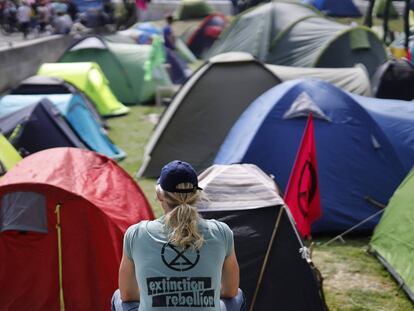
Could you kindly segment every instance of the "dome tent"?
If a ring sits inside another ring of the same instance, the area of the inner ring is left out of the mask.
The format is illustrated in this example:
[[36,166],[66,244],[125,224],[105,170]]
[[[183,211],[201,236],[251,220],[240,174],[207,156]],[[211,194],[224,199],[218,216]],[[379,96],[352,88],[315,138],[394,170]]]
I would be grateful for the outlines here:
[[267,65],[265,66],[283,81],[298,79],[310,78],[319,79],[330,83],[343,90],[359,95],[368,96],[372,96],[370,79],[364,66],[360,64],[349,68],[318,68],[296,67],[273,65]]
[[[305,126],[308,113],[313,112],[321,200],[322,216],[312,227],[313,232],[339,232],[350,228],[378,211],[366,198],[370,197],[380,202],[386,202],[390,197],[407,172],[405,167],[385,132],[361,105],[346,93],[327,83],[317,80],[292,80],[279,85],[266,92],[249,106],[232,128],[214,160],[218,164],[241,163],[254,163],[266,172],[274,175],[282,189],[285,190]],[[357,228],[361,231],[371,231],[379,220],[378,216]]]
[[112,143],[105,130],[95,119],[85,102],[83,96],[67,94],[43,95],[39,94],[37,95],[6,95],[0,99],[0,117],[1,117],[38,102],[43,98],[47,98],[60,112],[76,134],[89,149],[105,155],[111,158],[119,160],[125,157],[125,153]]
[[414,247],[414,237],[412,227],[414,216],[412,207],[414,206],[414,196],[413,192],[414,186],[414,170],[412,170],[398,188],[393,195],[385,210],[370,242],[370,249],[380,261],[394,277],[398,283],[404,290],[412,301],[414,301],[414,257],[412,251]]
[[48,99],[43,98],[36,102],[0,117],[0,132],[7,137],[15,148],[24,156],[46,149],[58,147],[73,147],[85,149],[87,148],[76,133],[72,129],[60,112]]
[[100,36],[88,36],[76,42],[68,48],[59,60],[59,62],[94,62],[98,64],[104,73],[109,82],[109,86],[118,100],[125,104],[136,104],[145,102],[154,98],[157,85],[170,85],[171,83],[167,73],[162,65],[165,60],[164,52],[161,43],[150,45],[142,45],[111,42]]
[[210,56],[233,51],[248,52],[263,62],[271,64],[300,67],[322,67],[326,68],[339,67],[352,67],[359,63],[363,64],[371,75],[386,58],[385,49],[381,41],[372,30],[365,27],[344,25],[328,19],[324,17],[311,7],[298,3],[291,3],[283,1],[278,1],[261,5],[245,12],[235,18],[211,48],[208,54]]
[[329,16],[342,17],[360,17],[362,14],[355,5],[352,0],[339,0],[341,1],[335,0],[306,0],[306,2],[312,5],[325,14]]
[[233,124],[251,101],[273,86],[279,84],[280,80],[262,64],[246,53],[229,53],[212,58],[207,62],[181,87],[164,113],[147,144],[145,150],[143,163],[138,172],[138,176],[157,177],[162,167],[171,160],[178,159],[191,163],[197,171],[205,168],[212,164],[216,152]]
[[113,161],[106,157],[90,151],[71,148],[56,148],[39,152],[24,159],[0,180],[0,229],[0,255],[4,269],[0,269],[0,283],[9,284],[0,291],[0,304],[3,308],[13,310],[23,310],[29,305],[32,311],[49,310],[59,310],[60,302],[59,295],[61,290],[66,310],[105,310],[109,308],[111,296],[118,285],[117,275],[122,254],[122,244],[123,234],[130,225],[145,219],[153,219],[153,213],[143,193],[136,183]]
[[0,176],[4,175],[8,170],[9,170],[23,158],[20,155],[5,137],[0,133]]
[[117,100],[111,90],[107,79],[98,64],[91,62],[84,62],[80,63],[45,63],[41,65],[38,71],[38,75],[61,78],[74,85],[84,93],[94,104],[100,115],[106,117],[111,117],[123,115],[129,112],[130,109]]
[[[198,208],[203,218],[216,219],[227,223],[234,233],[235,250],[240,269],[240,287],[245,295],[249,310],[269,310],[269,306],[277,306],[281,310],[298,311],[309,310],[327,311],[324,300],[321,281],[309,255],[306,254],[306,250],[295,227],[293,219],[283,200],[279,195],[274,181],[256,166],[251,164],[235,164],[233,165],[213,165],[199,175],[199,183],[206,195],[207,199],[202,200]],[[256,298],[252,307],[255,290],[258,285],[261,268],[264,264],[264,259],[268,249],[270,252]],[[276,233],[272,240],[272,232]],[[299,291],[301,299],[296,295]]]
[[100,116],[95,106],[87,96],[73,85],[60,78],[56,77],[40,76],[32,76],[20,82],[20,84],[10,91],[10,95],[26,95],[49,94],[70,94],[82,97],[83,102],[87,105],[89,110],[93,115],[97,122],[103,126],[106,126],[105,120]]

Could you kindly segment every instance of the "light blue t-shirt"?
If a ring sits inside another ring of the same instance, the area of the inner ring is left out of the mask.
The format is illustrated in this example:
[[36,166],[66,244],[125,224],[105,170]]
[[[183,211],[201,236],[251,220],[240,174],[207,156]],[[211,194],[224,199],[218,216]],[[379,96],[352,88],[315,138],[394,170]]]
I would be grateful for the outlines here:
[[232,231],[226,224],[215,220],[209,220],[199,219],[199,231],[203,234],[205,242],[199,250],[193,248],[183,249],[174,246],[168,243],[168,237],[163,224],[164,216],[154,221],[143,221],[130,227],[125,234],[124,241],[124,250],[126,254],[135,264],[135,272],[140,292],[140,311],[165,311],[172,310],[220,311],[220,297],[221,273],[224,260],[232,252],[234,245]]

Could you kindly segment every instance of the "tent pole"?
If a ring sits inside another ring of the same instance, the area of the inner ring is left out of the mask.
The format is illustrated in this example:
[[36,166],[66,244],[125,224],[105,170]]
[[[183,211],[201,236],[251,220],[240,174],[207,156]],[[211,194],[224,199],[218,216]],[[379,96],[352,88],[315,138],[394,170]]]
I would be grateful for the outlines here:
[[322,245],[322,246],[326,246],[339,239],[340,240],[343,242],[345,242],[343,238],[345,235],[354,230],[366,222],[378,215],[384,212],[385,209],[382,209],[360,222],[344,232],[330,240]]
[[264,274],[270,254],[276,235],[277,230],[279,226],[281,218],[282,215],[284,210],[283,205],[280,209],[279,213],[276,220],[268,247],[266,253],[265,257],[263,261],[261,269],[257,283],[255,290],[249,310],[249,311],[253,311],[259,290],[260,289]]
[[57,203],[55,211],[57,219],[56,226],[58,242],[58,262],[59,284],[59,295],[60,307],[60,311],[65,311],[64,298],[63,287],[62,258],[62,251],[61,220],[61,213],[60,215],[61,209],[61,203]]

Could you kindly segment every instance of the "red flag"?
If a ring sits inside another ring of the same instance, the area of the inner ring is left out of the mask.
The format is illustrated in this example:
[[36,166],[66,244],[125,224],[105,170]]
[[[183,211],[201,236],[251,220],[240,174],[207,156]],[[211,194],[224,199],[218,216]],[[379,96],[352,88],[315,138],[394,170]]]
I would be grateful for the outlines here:
[[310,112],[302,139],[288,183],[285,194],[285,201],[289,208],[295,220],[298,229],[303,238],[309,238],[311,233],[311,224],[320,217],[321,213],[320,206],[320,197],[317,170],[316,151],[316,147],[314,135],[313,118]]

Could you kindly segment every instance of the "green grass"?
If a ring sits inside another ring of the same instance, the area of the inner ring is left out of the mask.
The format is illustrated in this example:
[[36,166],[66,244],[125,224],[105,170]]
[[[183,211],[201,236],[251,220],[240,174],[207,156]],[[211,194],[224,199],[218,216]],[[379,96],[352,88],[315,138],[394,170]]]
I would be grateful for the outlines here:
[[[327,240],[326,236],[315,239],[316,245],[313,251],[314,262],[321,272],[324,278],[324,289],[327,303],[331,311],[414,311],[413,305],[384,268],[373,256],[367,253],[367,246],[369,242],[369,237],[346,239],[346,245],[339,242],[332,243],[328,246],[322,246]],[[127,158],[119,163],[130,175],[134,176],[141,164],[145,146],[155,125],[150,122],[150,115],[163,112],[161,107],[135,106],[127,116],[109,119],[110,135],[114,142],[127,153]],[[138,179],[137,181],[147,197],[156,215],[161,215],[161,210],[155,199],[154,189],[156,180],[150,179]]]

